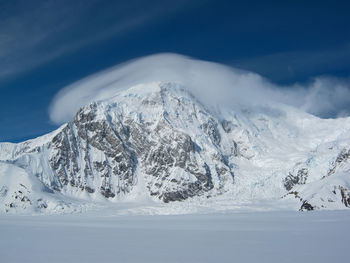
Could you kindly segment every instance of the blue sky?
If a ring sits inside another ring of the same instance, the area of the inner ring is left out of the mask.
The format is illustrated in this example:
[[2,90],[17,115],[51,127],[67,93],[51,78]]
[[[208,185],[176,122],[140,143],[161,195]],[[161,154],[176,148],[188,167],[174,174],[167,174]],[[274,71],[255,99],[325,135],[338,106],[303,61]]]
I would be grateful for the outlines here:
[[[215,0],[140,1],[54,0],[48,1],[0,0],[0,141],[19,141],[46,133],[54,129],[58,126],[50,121],[48,110],[51,102],[57,92],[71,83],[96,72],[130,59],[161,52],[173,52],[197,58],[221,63],[255,72],[280,85],[309,82],[315,76],[330,76],[348,82],[350,78],[350,4],[346,1],[227,1]],[[327,118],[337,113],[331,112]]]

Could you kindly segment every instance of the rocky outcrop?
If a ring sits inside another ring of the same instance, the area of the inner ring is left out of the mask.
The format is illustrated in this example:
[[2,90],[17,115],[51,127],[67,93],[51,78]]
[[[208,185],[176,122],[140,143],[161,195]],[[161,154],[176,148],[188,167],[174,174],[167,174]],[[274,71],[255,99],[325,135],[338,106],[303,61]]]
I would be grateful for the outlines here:
[[344,205],[346,207],[350,207],[350,190],[343,186],[338,185],[340,186],[334,186],[333,194],[334,193],[336,195],[340,195],[341,197],[341,201]]
[[338,155],[334,162],[333,162],[332,166],[329,170],[327,176],[330,176],[334,174],[337,168],[343,164],[343,163],[348,161],[350,158],[350,148],[349,150],[343,149]]
[[126,193],[130,191],[134,182],[134,174],[137,160],[135,154],[132,150],[125,142],[127,134],[122,128],[117,125],[113,125],[106,120],[96,120],[96,104],[92,104],[86,109],[81,109],[77,114],[73,122],[69,123],[62,131],[55,136],[49,146],[51,153],[49,161],[52,169],[59,179],[59,190],[68,185],[87,191],[89,193],[99,192],[106,197],[112,197],[121,192]]
[[291,172],[284,180],[284,187],[289,191],[296,185],[298,185],[305,184],[307,179],[308,173],[308,169],[306,168],[302,168],[297,171],[296,175],[293,175]]

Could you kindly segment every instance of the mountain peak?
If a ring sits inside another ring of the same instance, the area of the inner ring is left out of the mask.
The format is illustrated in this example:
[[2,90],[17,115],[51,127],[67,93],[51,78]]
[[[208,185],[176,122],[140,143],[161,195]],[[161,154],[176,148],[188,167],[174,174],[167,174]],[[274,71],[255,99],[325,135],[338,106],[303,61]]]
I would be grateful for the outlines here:
[[[0,187],[3,211],[46,211],[57,212],[57,208],[70,211],[70,207],[81,208],[81,202],[97,202],[104,200],[119,202],[142,196],[155,202],[162,201],[166,203],[175,201],[188,202],[211,199],[224,200],[234,203],[246,200],[281,200],[295,209],[338,208],[347,207],[349,195],[347,174],[350,169],[348,162],[350,124],[347,120],[323,120],[300,114],[295,110],[276,105],[272,107],[254,107],[244,110],[208,107],[195,98],[183,85],[172,82],[150,82],[119,91],[105,99],[94,102],[80,109],[73,120],[49,135],[19,144],[0,144]],[[312,194],[322,189],[322,196]]]

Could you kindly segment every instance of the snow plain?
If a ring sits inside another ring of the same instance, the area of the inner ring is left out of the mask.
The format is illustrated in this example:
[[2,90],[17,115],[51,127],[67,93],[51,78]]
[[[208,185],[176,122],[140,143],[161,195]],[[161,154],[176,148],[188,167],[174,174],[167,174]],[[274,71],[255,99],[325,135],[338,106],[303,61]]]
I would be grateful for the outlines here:
[[349,257],[348,247],[350,211],[337,211],[298,212],[288,211],[251,212],[243,211],[220,212],[205,214],[169,215],[118,215],[111,213],[88,212],[79,214],[25,216],[14,215],[0,215],[0,261],[8,263],[13,262],[39,263],[44,262],[85,262],[245,262],[328,262],[346,262]]

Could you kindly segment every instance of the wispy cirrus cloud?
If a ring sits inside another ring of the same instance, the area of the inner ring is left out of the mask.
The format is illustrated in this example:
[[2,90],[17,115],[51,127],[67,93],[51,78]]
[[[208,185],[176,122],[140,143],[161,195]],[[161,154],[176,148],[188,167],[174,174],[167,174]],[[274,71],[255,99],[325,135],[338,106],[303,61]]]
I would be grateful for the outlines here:
[[0,78],[13,75],[31,69],[48,62],[58,57],[83,47],[111,37],[117,36],[152,22],[186,5],[186,1],[157,1],[144,2],[132,0],[128,1],[114,1],[80,0],[73,1],[63,0],[35,1],[16,0],[0,2]]

